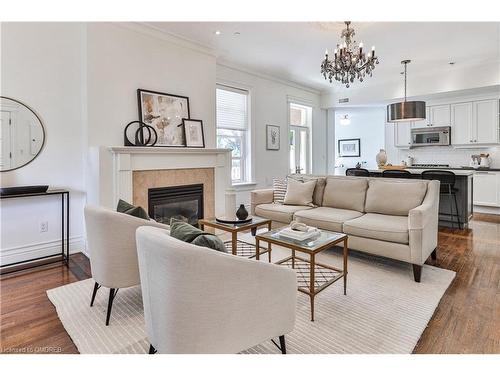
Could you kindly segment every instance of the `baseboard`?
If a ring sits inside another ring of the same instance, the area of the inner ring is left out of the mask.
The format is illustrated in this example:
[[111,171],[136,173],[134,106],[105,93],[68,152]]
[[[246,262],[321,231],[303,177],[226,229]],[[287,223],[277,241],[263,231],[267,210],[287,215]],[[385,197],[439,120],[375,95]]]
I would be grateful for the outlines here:
[[[52,254],[57,254],[61,252],[61,244],[60,240],[48,241],[8,248],[1,249],[0,262],[1,265],[9,264],[45,256]],[[86,249],[84,236],[78,236],[70,237],[70,254],[81,252],[88,256],[85,252]]]

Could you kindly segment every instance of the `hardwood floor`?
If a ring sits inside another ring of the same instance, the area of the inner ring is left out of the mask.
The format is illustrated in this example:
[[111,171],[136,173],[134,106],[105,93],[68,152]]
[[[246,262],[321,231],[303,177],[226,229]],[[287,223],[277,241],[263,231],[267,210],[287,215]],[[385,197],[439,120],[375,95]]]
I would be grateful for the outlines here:
[[[440,229],[437,263],[429,259],[427,263],[455,271],[457,275],[441,301],[413,353],[500,353],[500,216],[484,215],[475,215],[469,230]],[[67,334],[57,316],[55,309],[46,296],[46,290],[62,285],[90,277],[90,267],[87,258],[82,254],[74,254],[71,258],[69,270],[60,264],[48,265],[37,269],[1,277],[0,302],[0,352],[21,353],[77,353],[77,349]]]

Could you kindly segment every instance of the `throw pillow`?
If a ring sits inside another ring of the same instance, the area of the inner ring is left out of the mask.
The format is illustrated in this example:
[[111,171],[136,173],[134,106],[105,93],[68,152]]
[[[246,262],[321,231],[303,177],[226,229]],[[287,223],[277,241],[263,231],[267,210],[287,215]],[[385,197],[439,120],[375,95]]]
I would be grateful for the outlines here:
[[186,242],[199,246],[210,248],[222,252],[226,252],[225,246],[221,239],[214,235],[203,231],[185,222],[175,219],[171,219],[170,226],[170,234],[171,236],[180,240]]
[[326,184],[326,178],[322,176],[302,175],[297,174],[293,174],[288,176],[288,178],[292,178],[302,182],[306,181],[315,180],[316,184],[313,195],[313,204],[316,206],[322,206],[324,191]]
[[304,182],[298,181],[294,179],[288,179],[287,189],[286,194],[284,201],[285,206],[286,205],[313,206],[313,194],[316,184],[316,180],[313,180]]
[[283,204],[284,202],[285,197],[287,189],[287,180],[283,178],[274,178],[273,181],[273,203],[278,204]]
[[117,206],[117,212],[128,214],[135,217],[141,218],[146,220],[150,220],[149,216],[145,210],[141,207],[139,206],[135,206],[121,199],[120,199]]

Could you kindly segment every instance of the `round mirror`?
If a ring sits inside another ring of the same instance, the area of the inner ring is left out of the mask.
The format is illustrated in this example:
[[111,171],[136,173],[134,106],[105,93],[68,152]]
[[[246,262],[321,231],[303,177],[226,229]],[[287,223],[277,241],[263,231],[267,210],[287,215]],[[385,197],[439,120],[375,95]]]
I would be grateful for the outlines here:
[[38,156],[44,146],[45,140],[45,131],[42,122],[35,112],[27,106],[20,102],[11,98],[0,96],[1,123],[0,136],[0,171],[9,171],[20,168],[28,164]]

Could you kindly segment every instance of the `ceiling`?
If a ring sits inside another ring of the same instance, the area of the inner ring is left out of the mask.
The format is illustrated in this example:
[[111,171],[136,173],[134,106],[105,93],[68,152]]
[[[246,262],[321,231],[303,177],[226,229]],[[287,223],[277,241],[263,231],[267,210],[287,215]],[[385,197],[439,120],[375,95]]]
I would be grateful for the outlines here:
[[[320,74],[320,64],[326,48],[331,51],[340,40],[340,33],[344,26],[343,22],[161,22],[146,24],[156,29],[177,36],[213,51],[216,55],[219,63],[232,65],[291,81],[324,92],[335,92],[342,88],[337,82],[330,84]],[[375,44],[380,63],[374,71],[373,77],[366,80],[361,85],[369,86],[400,78],[401,67],[400,60],[411,58],[412,62],[408,67],[408,74],[428,73],[433,70],[443,72],[464,65],[477,66],[487,63],[498,62],[500,67],[500,23],[472,22],[354,22],[350,25],[356,30],[355,41],[364,43],[366,50]],[[214,31],[221,31],[218,36]],[[448,63],[455,62],[455,66]]]

